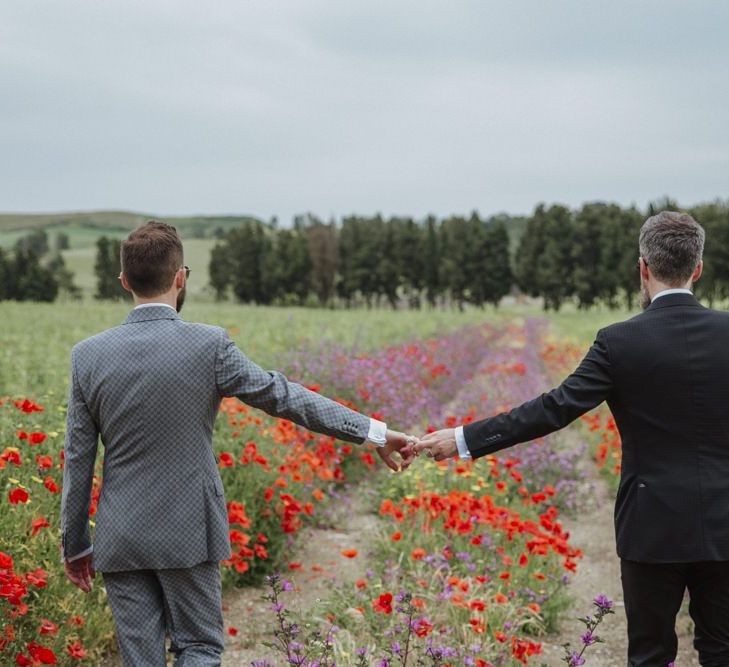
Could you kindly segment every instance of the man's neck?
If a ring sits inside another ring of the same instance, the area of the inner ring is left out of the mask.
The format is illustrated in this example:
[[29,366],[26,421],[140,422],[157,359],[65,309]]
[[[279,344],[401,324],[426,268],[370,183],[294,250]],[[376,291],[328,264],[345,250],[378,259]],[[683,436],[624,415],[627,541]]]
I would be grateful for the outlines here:
[[670,285],[655,281],[649,286],[648,291],[652,301],[657,295],[658,295],[669,290],[686,290],[691,291],[692,287],[692,283],[690,281],[684,285]]
[[176,308],[176,296],[169,294],[162,295],[159,295],[155,297],[145,298],[134,295],[134,302],[135,306],[155,304],[161,304]]

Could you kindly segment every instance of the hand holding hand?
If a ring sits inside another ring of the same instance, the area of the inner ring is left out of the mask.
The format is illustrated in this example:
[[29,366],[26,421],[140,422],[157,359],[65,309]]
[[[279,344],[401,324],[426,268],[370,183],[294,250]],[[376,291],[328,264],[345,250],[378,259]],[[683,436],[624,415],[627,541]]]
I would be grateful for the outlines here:
[[458,450],[455,435],[455,429],[450,428],[434,432],[422,437],[418,443],[413,446],[413,451],[416,456],[419,456],[421,452],[437,461],[442,461],[453,457],[458,454]]
[[[386,444],[382,447],[376,448],[378,454],[388,467],[396,472],[407,469],[414,459],[416,455],[413,449],[418,440],[415,436],[405,434],[401,432],[388,429],[386,435]],[[399,466],[392,456],[394,453],[398,453],[402,460]]]
[[90,592],[92,587],[92,581],[95,576],[95,571],[92,562],[92,553],[70,562],[66,559],[65,564],[65,570],[67,578],[75,585],[85,592]]

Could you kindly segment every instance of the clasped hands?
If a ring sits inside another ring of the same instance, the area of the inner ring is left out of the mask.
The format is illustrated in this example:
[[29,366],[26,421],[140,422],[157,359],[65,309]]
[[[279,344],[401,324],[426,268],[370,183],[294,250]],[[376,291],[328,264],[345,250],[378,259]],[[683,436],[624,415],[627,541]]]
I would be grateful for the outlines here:
[[[420,438],[400,432],[391,430],[387,431],[385,446],[377,448],[378,454],[388,467],[395,471],[405,470],[410,466],[414,459],[422,454],[436,461],[442,461],[453,457],[458,454],[458,450],[455,435],[455,429],[448,428],[430,433]],[[399,466],[392,456],[396,453],[402,458]]]

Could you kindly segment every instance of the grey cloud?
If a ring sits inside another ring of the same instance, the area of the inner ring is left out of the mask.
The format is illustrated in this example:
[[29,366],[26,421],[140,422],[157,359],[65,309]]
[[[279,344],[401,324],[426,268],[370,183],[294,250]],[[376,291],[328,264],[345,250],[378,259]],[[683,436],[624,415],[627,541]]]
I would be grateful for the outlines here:
[[724,2],[518,2],[339,2],[315,0],[299,3],[242,2],[91,2],[87,0],[6,4],[0,11],[0,193],[0,208],[20,210],[120,207],[159,212],[246,212],[285,219],[300,211],[339,215],[350,211],[423,214],[471,210],[525,212],[542,199],[578,204],[588,198],[640,203],[667,192],[688,203],[728,193],[729,139],[725,130],[729,98],[724,81],[729,59],[729,43],[721,37],[729,12]]

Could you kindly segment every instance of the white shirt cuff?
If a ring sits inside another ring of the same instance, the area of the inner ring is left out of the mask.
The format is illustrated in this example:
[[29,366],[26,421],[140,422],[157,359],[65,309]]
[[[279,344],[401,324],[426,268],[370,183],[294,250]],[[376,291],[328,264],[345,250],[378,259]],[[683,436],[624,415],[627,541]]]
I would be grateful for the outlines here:
[[72,562],[90,554],[93,552],[93,545],[85,550],[71,557],[67,557],[66,560],[68,562]]
[[459,457],[460,459],[467,460],[471,460],[472,457],[468,449],[463,431],[463,426],[460,426],[455,429],[455,436]]
[[379,447],[385,446],[386,442],[387,424],[383,422],[370,418],[370,423],[367,441]]

